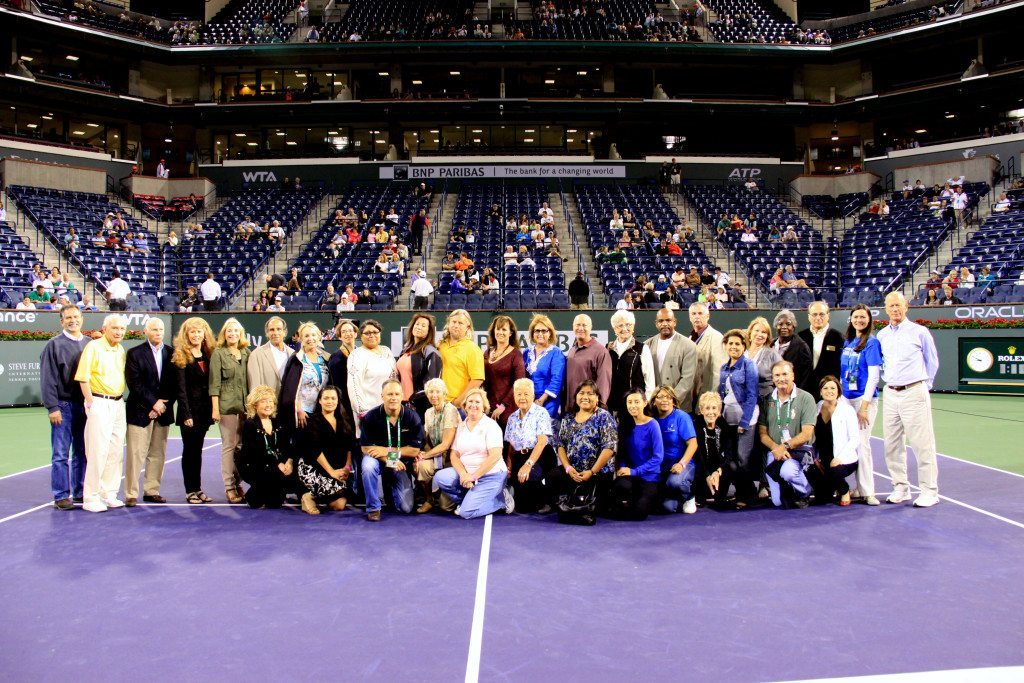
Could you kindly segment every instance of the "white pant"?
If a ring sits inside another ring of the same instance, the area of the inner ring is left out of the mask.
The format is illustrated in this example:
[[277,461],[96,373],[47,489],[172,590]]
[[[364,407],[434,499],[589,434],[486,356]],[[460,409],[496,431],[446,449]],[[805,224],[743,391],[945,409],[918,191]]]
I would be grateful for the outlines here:
[[145,495],[159,495],[165,459],[169,427],[160,425],[154,420],[145,427],[127,425],[127,457],[125,463],[125,497],[132,498],[139,498],[139,477],[145,463],[145,474],[143,489]]
[[91,407],[86,410],[87,417],[85,431],[86,466],[83,495],[86,503],[116,498],[120,487],[126,430],[125,403],[121,401],[94,397]]
[[[860,442],[858,450],[858,467],[856,471],[856,487],[862,497],[875,496],[872,448],[871,442],[873,427],[877,418],[878,406],[877,399],[871,399],[868,404],[868,427],[859,429]],[[862,401],[867,399],[863,397],[859,399],[855,399],[848,401],[855,410],[859,409]]]
[[888,388],[884,389],[883,416],[886,462],[895,491],[907,491],[909,484],[907,472],[907,445],[914,449],[918,465],[918,485],[924,494],[938,495],[937,482],[937,459],[930,398],[926,382],[921,382],[900,392]]

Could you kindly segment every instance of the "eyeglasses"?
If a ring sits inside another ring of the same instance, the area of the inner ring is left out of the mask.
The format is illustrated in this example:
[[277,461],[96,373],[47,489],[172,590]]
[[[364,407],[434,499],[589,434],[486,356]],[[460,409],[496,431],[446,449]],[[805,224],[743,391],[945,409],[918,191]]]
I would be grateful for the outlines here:
[[546,329],[540,328],[539,328],[534,331],[535,336],[537,334],[543,334],[547,335],[551,334],[551,331]]
[[367,330],[363,332],[362,333],[363,336],[380,336],[380,332],[379,331],[371,330]]

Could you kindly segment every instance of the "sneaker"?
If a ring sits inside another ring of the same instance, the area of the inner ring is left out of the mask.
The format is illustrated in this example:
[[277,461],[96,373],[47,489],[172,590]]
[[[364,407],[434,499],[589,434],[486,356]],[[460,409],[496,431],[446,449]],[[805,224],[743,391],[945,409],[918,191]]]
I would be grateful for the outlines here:
[[82,509],[89,512],[94,512],[98,513],[102,512],[106,512],[108,508],[102,501],[98,501],[83,502]]
[[909,501],[911,500],[911,496],[908,490],[895,490],[886,499],[888,504],[897,504]]
[[103,502],[107,508],[111,508],[114,509],[124,507],[125,503],[115,497],[111,497],[103,500]]
[[454,511],[454,514],[457,516],[461,516],[461,506],[457,506]]
[[513,514],[515,507],[514,495],[511,487],[506,486],[503,490],[503,494],[506,514]]
[[683,503],[682,510],[682,514],[695,514],[697,511],[697,506],[695,498],[690,498]]
[[863,502],[869,506],[876,506],[881,505],[879,501],[876,497],[872,495],[873,496],[867,496],[863,498]]
[[923,508],[931,507],[939,503],[939,499],[937,495],[922,493],[914,502],[914,507]]
[[60,499],[61,500],[54,501],[54,508],[65,511],[72,510],[74,506],[70,498]]

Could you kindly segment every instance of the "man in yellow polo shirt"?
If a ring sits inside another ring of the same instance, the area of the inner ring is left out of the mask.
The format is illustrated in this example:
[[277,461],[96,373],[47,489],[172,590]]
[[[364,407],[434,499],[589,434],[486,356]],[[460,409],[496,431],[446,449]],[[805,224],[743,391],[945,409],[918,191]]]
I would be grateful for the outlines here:
[[448,389],[448,398],[456,407],[461,408],[465,396],[471,389],[481,386],[485,378],[483,354],[478,344],[472,339],[473,327],[472,319],[465,309],[456,309],[449,314],[441,341],[437,348],[442,360],[442,378]]
[[88,343],[82,353],[75,376],[82,389],[86,417],[85,436],[86,464],[83,509],[90,512],[103,512],[110,508],[124,507],[124,503],[117,498],[122,471],[126,430],[126,414],[124,398],[126,353],[121,343],[126,331],[127,320],[119,314],[110,314],[104,320],[102,331],[103,336]]

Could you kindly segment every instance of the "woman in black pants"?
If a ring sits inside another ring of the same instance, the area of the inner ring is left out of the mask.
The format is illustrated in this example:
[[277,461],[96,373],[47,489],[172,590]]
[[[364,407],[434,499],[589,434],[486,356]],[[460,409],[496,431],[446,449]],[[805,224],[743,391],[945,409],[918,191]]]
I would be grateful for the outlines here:
[[244,498],[250,508],[278,508],[282,506],[287,491],[293,487],[290,482],[294,469],[294,460],[286,451],[280,421],[277,417],[277,394],[270,386],[260,385],[252,390],[245,401],[247,418],[243,424],[241,448],[236,457],[236,464],[242,480],[251,485]]
[[[697,463],[697,475],[694,483],[703,482],[700,498],[713,497],[717,507],[726,504],[730,486],[736,478],[739,462],[737,455],[737,440],[736,427],[728,424],[722,416],[722,401],[717,393],[708,391],[702,394],[698,400],[698,414],[694,421],[694,427],[698,446],[694,459]],[[746,506],[746,502],[738,499],[734,505],[738,510]],[[741,478],[747,477],[744,472]]]
[[201,467],[205,436],[212,423],[212,403],[209,393],[209,378],[210,360],[215,344],[212,330],[206,321],[194,316],[183,323],[175,339],[172,360],[177,376],[178,396],[177,400],[178,408],[176,423],[180,429],[182,441],[182,470],[187,502],[193,504],[207,503],[212,501],[201,489]]

